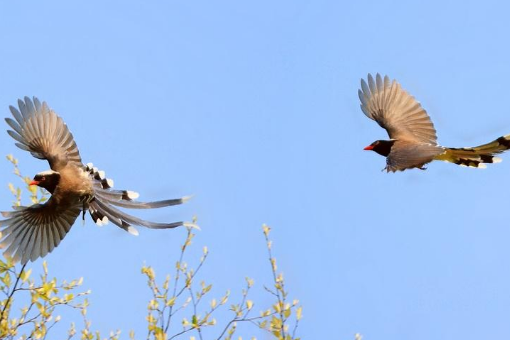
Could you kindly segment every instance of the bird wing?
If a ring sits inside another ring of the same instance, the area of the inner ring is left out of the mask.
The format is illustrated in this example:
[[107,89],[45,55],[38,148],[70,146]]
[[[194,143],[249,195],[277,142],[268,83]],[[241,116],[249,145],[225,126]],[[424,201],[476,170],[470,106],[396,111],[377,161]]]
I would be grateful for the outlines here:
[[81,158],[76,144],[70,131],[62,119],[52,110],[48,106],[45,102],[41,103],[35,96],[32,100],[26,96],[23,100],[18,100],[19,110],[12,106],[9,107],[14,119],[6,118],[6,121],[13,130],[8,130],[8,134],[18,142],[14,143],[20,148],[29,152],[35,157],[41,159],[47,159],[52,170],[58,171],[70,162],[74,162],[81,165]]
[[15,207],[15,211],[5,212],[1,213],[5,220],[0,220],[0,225],[1,237],[0,248],[7,248],[4,252],[5,255],[13,257],[15,262],[20,260],[23,265],[29,260],[33,261],[48,254],[56,247],[69,231],[74,222],[81,212],[80,204],[75,204],[64,208],[56,203],[52,196],[45,204],[36,204],[29,207]]
[[416,168],[421,168],[426,164],[432,161],[438,155],[444,152],[444,148],[436,145],[412,142],[404,140],[396,140],[392,147],[391,151],[386,160],[387,164],[386,170],[389,172],[402,171],[406,169]]
[[387,75],[384,78],[384,82],[381,76],[377,73],[375,82],[371,74],[368,74],[368,86],[364,79],[361,80],[361,88],[358,93],[361,103],[361,108],[366,116],[374,120],[382,127],[387,130],[389,137],[393,139],[399,139],[426,143],[436,145],[437,141],[436,131],[430,118],[426,112],[415,98],[402,89],[401,85],[395,80],[391,82]]

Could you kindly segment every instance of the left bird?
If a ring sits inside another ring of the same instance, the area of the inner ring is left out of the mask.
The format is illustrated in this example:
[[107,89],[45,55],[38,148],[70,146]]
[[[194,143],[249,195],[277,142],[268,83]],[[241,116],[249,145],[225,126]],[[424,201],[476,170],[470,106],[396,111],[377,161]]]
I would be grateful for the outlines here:
[[109,221],[128,232],[137,235],[134,225],[155,229],[164,229],[182,226],[195,227],[191,222],[158,223],[147,221],[123,212],[114,206],[131,209],[149,209],[177,205],[186,202],[190,197],[150,202],[140,202],[134,201],[138,196],[137,192],[126,190],[113,190],[113,181],[105,177],[104,172],[97,169],[91,163],[84,165],[73,136],[64,122],[45,102],[40,102],[35,96],[33,100],[25,96],[24,100],[18,100],[19,109],[9,106],[14,119],[6,117],[6,122],[13,129],[6,132],[16,140],[16,146],[31,153],[34,157],[48,160],[51,169],[36,174],[30,185],[36,185],[47,190],[51,195],[47,202],[26,207],[14,207],[15,211],[1,212],[5,220],[0,220],[1,243],[0,248],[6,248],[4,254],[23,264],[45,256],[57,246],[70,230],[80,213],[84,218],[87,210],[94,221],[99,226]]

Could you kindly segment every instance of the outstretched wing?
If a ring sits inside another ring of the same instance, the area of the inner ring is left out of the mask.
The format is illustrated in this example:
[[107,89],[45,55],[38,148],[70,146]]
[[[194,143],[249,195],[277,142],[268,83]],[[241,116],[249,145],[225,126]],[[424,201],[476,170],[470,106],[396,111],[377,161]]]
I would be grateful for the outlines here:
[[35,96],[32,101],[26,96],[23,101],[18,99],[19,110],[10,105],[10,110],[15,120],[6,117],[6,121],[13,130],[8,130],[9,135],[17,141],[16,145],[20,148],[29,152],[35,157],[41,159],[47,159],[52,170],[58,171],[70,162],[74,162],[81,165],[81,160],[78,149],[72,135],[63,120],[52,110],[48,106],[45,102],[41,103]]
[[384,78],[384,82],[381,76],[377,73],[375,82],[371,74],[368,74],[368,85],[362,78],[361,83],[361,88],[358,93],[361,103],[361,109],[368,117],[374,120],[382,127],[386,129],[390,138],[403,140],[414,141],[436,145],[437,141],[436,131],[431,120],[427,113],[416,100],[415,98],[402,89],[401,85],[394,80],[391,82],[387,75]]
[[15,262],[19,261],[23,264],[27,263],[29,260],[34,261],[39,257],[43,257],[53,250],[67,234],[81,211],[79,204],[62,209],[51,197],[45,204],[38,204],[28,207],[17,207],[16,210],[9,212],[2,212],[2,216],[6,218],[5,220],[0,220],[0,225],[1,237],[0,248],[7,248],[4,252],[5,255],[13,257]]

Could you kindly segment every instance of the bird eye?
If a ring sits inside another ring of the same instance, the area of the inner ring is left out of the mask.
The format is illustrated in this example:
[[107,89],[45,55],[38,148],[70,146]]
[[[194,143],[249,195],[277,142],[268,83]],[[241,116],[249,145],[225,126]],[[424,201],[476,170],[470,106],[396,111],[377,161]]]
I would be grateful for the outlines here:
[[42,178],[41,176],[41,181],[44,181],[45,179],[44,175]]

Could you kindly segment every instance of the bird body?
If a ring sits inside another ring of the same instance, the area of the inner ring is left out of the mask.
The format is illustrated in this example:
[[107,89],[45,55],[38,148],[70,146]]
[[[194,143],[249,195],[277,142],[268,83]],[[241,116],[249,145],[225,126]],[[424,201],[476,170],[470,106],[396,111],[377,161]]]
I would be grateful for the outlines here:
[[86,196],[92,196],[94,192],[93,191],[92,180],[90,174],[83,170],[83,168],[69,164],[62,169],[58,174],[58,181],[54,195],[59,204],[66,198],[81,199]]
[[0,221],[1,240],[0,247],[6,248],[4,254],[13,257],[14,261],[20,261],[24,264],[46,255],[56,247],[69,231],[79,215],[88,211],[94,222],[99,225],[105,224],[109,221],[133,235],[139,234],[133,225],[137,225],[155,229],[164,229],[182,226],[196,226],[187,222],[159,223],[143,220],[119,210],[115,206],[133,209],[152,209],[185,203],[190,197],[150,202],[138,202],[134,201],[139,195],[133,191],[123,190],[113,190],[113,181],[105,177],[104,172],[97,169],[90,163],[86,165],[82,164],[79,152],[72,135],[61,118],[43,102],[34,97],[33,101],[26,97],[18,102],[19,110],[11,106],[10,110],[15,120],[6,117],[6,121],[13,130],[8,130],[9,135],[15,139],[18,147],[29,152],[36,158],[48,160],[51,169],[38,173],[30,184],[45,188],[52,195],[46,203],[33,205],[29,207],[15,207],[14,211],[1,213],[6,219]]
[[436,131],[430,118],[426,112],[416,100],[410,95],[394,79],[391,83],[388,76],[382,77],[377,73],[375,80],[369,73],[367,82],[361,79],[361,88],[358,92],[361,103],[360,107],[367,117],[374,120],[389,133],[390,140],[379,140],[366,147],[365,150],[372,150],[386,157],[386,172],[402,171],[407,169],[418,168],[424,170],[424,165],[435,160],[439,160],[453,163],[464,166],[483,168],[486,163],[497,163],[502,160],[494,155],[510,149],[510,135],[503,136],[489,143],[474,147],[466,148],[449,148],[438,145]]
[[413,141],[409,141],[404,139],[394,141],[387,159],[387,167],[390,172],[404,168],[418,168],[423,169],[424,165],[432,161],[437,156],[444,152],[443,148],[437,145],[422,143],[417,143]]

